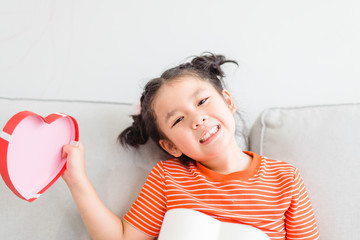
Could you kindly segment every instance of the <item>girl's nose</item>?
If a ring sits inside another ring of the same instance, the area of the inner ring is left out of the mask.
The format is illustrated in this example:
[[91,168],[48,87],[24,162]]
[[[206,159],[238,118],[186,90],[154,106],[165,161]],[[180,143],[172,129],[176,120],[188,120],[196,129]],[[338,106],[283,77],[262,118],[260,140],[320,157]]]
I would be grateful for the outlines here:
[[193,129],[195,129],[202,125],[207,119],[206,115],[202,114],[198,114],[197,116],[194,116],[194,120],[192,126]]

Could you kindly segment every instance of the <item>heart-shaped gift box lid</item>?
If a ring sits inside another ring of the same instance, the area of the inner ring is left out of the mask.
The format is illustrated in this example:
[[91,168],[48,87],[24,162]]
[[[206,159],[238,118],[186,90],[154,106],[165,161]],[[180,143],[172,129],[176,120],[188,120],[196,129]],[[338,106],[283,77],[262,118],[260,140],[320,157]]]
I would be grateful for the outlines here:
[[37,114],[30,111],[23,111],[14,115],[6,124],[1,133],[0,140],[0,173],[7,186],[19,197],[30,202],[34,201],[52,185],[62,174],[66,168],[66,159],[62,157],[62,149],[63,145],[79,140],[79,131],[77,123],[75,119],[68,115],[60,113],[53,113],[44,118]]

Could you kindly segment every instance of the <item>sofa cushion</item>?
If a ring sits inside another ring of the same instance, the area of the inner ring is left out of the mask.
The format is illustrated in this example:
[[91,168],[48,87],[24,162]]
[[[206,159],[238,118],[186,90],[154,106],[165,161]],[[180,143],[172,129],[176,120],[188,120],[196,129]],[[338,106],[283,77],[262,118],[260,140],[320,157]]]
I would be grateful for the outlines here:
[[252,127],[250,133],[250,149],[267,157],[289,162],[298,168],[303,178],[312,202],[316,217],[321,239],[331,240],[348,239],[357,239],[360,235],[360,222],[358,218],[360,211],[358,204],[360,200],[359,184],[360,180],[360,104],[342,104],[340,105],[312,106],[289,108],[272,108],[264,111]]
[[[122,148],[117,141],[117,137],[121,130],[128,126],[131,120],[129,115],[133,113],[133,107],[128,104],[96,102],[17,99],[0,98],[0,124],[1,130],[12,116],[19,111],[28,110],[44,116],[54,112],[61,112],[71,115],[78,121],[80,137],[85,146],[86,162],[87,173],[104,203],[113,211],[120,216],[125,214],[137,196],[151,169],[159,160],[163,160],[170,157],[151,142],[137,150]],[[19,198],[8,189],[4,182],[0,179],[0,239],[90,239],[72,199],[70,192],[63,180],[59,178],[45,193],[32,203],[26,201]]]

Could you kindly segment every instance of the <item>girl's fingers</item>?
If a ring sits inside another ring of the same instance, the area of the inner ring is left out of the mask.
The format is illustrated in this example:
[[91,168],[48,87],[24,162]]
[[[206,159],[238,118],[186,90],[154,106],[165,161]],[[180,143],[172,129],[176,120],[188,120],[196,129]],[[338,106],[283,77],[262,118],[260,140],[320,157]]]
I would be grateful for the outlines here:
[[62,151],[62,158],[66,158],[68,154],[68,145],[67,144],[63,146]]
[[62,158],[67,158],[69,154],[70,156],[71,154],[76,148],[80,147],[79,142],[75,141],[71,141],[71,143],[69,144],[65,144],[62,149]]

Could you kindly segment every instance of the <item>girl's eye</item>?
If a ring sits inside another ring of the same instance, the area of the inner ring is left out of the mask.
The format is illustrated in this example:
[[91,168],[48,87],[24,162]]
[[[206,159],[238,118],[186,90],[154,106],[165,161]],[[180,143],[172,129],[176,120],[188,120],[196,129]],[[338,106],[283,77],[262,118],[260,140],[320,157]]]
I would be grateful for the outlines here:
[[198,107],[199,106],[203,104],[207,101],[209,97],[203,99],[198,103]]
[[184,117],[181,117],[177,119],[176,120],[172,126],[173,127],[178,123],[183,120]]

